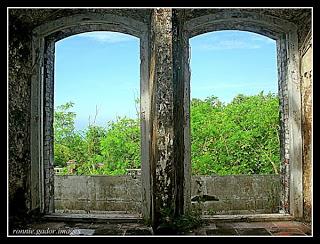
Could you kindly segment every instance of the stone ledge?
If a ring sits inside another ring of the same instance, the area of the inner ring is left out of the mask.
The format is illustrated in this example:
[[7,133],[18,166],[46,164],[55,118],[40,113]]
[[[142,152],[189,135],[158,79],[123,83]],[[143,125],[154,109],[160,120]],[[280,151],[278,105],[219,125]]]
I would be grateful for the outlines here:
[[119,212],[114,213],[110,212],[110,213],[97,214],[93,214],[87,213],[89,214],[69,213],[54,213],[46,215],[43,216],[44,219],[49,221],[55,221],[74,222],[86,222],[105,223],[103,222],[112,223],[139,223],[143,221],[143,219],[138,215],[133,214],[117,213]]
[[203,215],[203,219],[209,222],[216,222],[220,221],[223,222],[234,222],[238,221],[251,222],[270,221],[290,221],[294,219],[291,215],[287,214],[249,214],[247,215]]

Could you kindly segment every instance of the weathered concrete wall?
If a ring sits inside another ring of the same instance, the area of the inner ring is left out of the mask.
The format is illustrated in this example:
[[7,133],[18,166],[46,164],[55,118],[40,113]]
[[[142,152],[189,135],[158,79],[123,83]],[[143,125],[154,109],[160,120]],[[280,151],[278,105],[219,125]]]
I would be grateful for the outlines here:
[[54,182],[55,200],[55,209],[60,210],[85,210],[89,212],[90,210],[101,211],[127,211],[133,213],[141,213],[141,181],[140,177],[134,178],[131,176],[55,176]]
[[191,191],[192,197],[199,195],[204,195],[213,196],[219,199],[218,201],[208,201],[204,202],[200,205],[204,214],[243,214],[266,213],[279,213],[280,197],[280,179],[279,175],[230,175],[226,176],[192,176]]
[[312,66],[312,49],[311,34],[305,40],[304,44],[300,50],[301,60],[300,64],[301,76],[301,85],[302,107],[302,121],[303,143],[303,181],[304,203],[304,219],[310,222],[312,217],[311,215],[312,209]]
[[[202,202],[201,206],[204,214],[236,214],[269,213],[278,213],[280,201],[279,193],[280,189],[280,179],[279,175],[232,175],[228,176],[193,176],[191,182],[191,197],[206,195],[218,197],[219,201],[210,201]],[[73,210],[98,211],[127,211],[133,213],[141,213],[141,181],[140,177],[134,178],[130,176],[55,176],[55,209],[67,211]]]

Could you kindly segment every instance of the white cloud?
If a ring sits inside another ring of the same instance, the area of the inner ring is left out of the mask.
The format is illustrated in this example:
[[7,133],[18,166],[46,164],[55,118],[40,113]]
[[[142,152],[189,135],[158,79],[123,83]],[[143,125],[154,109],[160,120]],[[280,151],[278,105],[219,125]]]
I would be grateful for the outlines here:
[[252,35],[251,40],[255,42],[260,42],[261,44],[261,42],[265,44],[274,44],[275,42],[276,41],[272,39],[261,35]]
[[205,43],[201,45],[201,48],[208,50],[222,50],[241,49],[256,49],[261,48],[261,46],[255,43],[246,42],[241,40],[222,40],[220,41],[214,41],[209,43]]
[[243,49],[258,49],[270,44],[275,44],[275,41],[270,38],[254,33],[246,33],[241,31],[233,32],[228,31],[224,31],[220,33],[214,33],[214,32],[206,34],[194,43],[198,48],[206,50],[222,50]]
[[88,38],[98,42],[105,43],[111,43],[109,44],[115,43],[126,42],[131,41],[138,38],[133,36],[121,33],[115,32],[89,32],[85,33],[78,35],[85,38]]

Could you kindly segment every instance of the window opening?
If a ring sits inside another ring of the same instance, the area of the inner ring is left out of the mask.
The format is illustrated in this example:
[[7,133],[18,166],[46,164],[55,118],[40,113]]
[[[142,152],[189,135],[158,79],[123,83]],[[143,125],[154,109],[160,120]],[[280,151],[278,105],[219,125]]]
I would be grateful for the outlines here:
[[276,41],[258,34],[241,31],[227,30],[207,33],[190,38],[191,54],[191,102],[190,106],[191,142],[191,156],[192,178],[191,201],[195,205],[202,201],[201,206],[205,214],[279,213],[280,197],[280,139],[279,102],[276,54]]

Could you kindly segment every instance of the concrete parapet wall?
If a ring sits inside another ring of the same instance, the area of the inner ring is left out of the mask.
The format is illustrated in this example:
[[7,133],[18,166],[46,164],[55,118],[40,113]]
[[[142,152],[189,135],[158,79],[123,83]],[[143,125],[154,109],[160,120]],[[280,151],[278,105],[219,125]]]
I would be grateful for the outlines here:
[[[279,213],[280,197],[280,175],[229,175],[227,176],[192,176],[191,191],[192,196],[202,195],[213,196],[220,200],[216,201],[209,201],[201,202],[200,206],[205,214],[242,214],[265,213]],[[197,204],[193,201],[193,205]]]
[[54,196],[55,200],[55,209],[67,211],[70,210],[85,210],[88,212],[91,210],[100,211],[116,211],[141,212],[141,181],[139,177],[135,178],[131,176],[72,176],[55,176],[54,187],[55,185],[55,192]]
[[[206,201],[200,203],[204,214],[230,214],[263,213],[274,213],[278,212],[280,191],[280,179],[279,175],[231,175],[227,176],[193,176],[191,184],[191,197],[207,195],[214,196],[220,201]],[[55,209],[67,211],[73,210],[98,211],[126,211],[130,213],[141,213],[141,180],[140,176],[133,177],[131,176],[59,176],[55,175]]]

